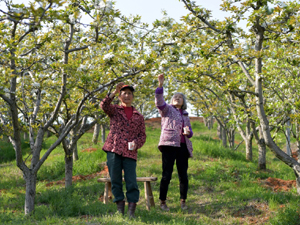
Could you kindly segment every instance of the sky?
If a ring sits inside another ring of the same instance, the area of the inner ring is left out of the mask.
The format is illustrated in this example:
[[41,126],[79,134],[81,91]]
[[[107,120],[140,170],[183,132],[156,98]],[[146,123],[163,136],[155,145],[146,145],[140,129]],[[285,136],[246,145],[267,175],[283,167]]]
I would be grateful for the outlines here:
[[[133,15],[141,15],[141,21],[149,24],[150,26],[156,19],[160,19],[163,17],[162,10],[164,10],[167,12],[168,16],[174,18],[178,22],[180,22],[180,18],[188,14],[189,12],[185,7],[184,3],[179,0],[113,0],[115,3],[115,9],[119,9],[122,14],[126,16]],[[222,0],[194,0],[196,4],[204,7],[212,11],[213,18],[216,19],[223,20],[225,16],[230,16],[230,14],[226,12],[220,10],[220,5],[222,2]],[[13,3],[25,3],[31,1],[29,0],[12,0]],[[246,29],[246,22],[241,22],[239,25]],[[0,1],[0,7],[2,8],[4,2]]]
[[[150,0],[152,1],[146,0],[115,0],[115,8],[120,10],[123,15],[129,16],[130,14],[134,15],[138,15],[142,16],[142,21],[147,23],[151,23],[155,21],[155,19],[162,19],[162,10],[166,10],[169,16],[173,18],[179,22],[181,16],[187,15],[190,12],[184,7],[184,3],[178,0]],[[219,10],[222,0],[205,0],[207,1],[196,0],[196,5],[201,5],[206,8],[212,11],[214,15],[214,18],[221,19],[230,14]]]
[[[154,19],[162,19],[162,10],[166,10],[169,16],[173,18],[177,21],[180,22],[180,17],[188,14],[188,10],[184,8],[184,3],[178,0],[118,0],[113,0],[115,3],[115,8],[120,10],[122,14],[127,16],[132,15],[139,15],[142,17],[142,21],[150,24],[156,20]],[[212,11],[213,13],[213,17],[217,19],[222,19],[230,14],[219,10],[222,0],[194,0],[198,6],[200,5]],[[31,1],[29,0],[12,0],[13,3],[25,3]],[[3,4],[1,0],[0,5],[1,9]]]

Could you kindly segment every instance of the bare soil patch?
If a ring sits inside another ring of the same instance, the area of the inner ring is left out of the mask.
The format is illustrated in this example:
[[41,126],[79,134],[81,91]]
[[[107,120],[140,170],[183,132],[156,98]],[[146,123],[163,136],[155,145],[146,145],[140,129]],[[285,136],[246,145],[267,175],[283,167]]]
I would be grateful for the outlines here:
[[282,191],[289,191],[294,187],[296,187],[296,181],[294,180],[281,180],[283,179],[268,177],[270,178],[268,178],[264,180],[260,180],[260,184],[261,183],[263,187],[270,189],[275,192]]

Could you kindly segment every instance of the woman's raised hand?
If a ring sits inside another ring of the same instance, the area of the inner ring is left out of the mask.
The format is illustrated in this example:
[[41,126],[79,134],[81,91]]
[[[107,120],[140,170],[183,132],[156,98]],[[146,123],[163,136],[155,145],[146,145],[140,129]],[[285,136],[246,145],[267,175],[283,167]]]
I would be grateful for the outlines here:
[[159,86],[160,88],[163,87],[164,79],[164,74],[159,74],[161,75],[158,75]]
[[108,97],[112,98],[116,95],[115,94],[119,93],[121,88],[125,85],[123,84],[125,83],[121,82],[117,84],[116,87],[115,91],[114,91],[108,95],[110,96]]
[[115,93],[119,93],[121,89],[124,85],[124,84],[125,83],[121,82],[117,84],[116,87]]

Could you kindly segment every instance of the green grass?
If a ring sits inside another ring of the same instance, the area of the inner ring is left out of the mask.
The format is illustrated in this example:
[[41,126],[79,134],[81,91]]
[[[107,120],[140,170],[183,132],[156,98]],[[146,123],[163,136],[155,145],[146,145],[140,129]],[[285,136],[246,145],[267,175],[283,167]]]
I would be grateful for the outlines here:
[[[286,224],[293,225],[299,224],[299,198],[294,187],[288,192],[275,192],[263,186],[261,181],[269,177],[274,177],[286,180],[294,180],[295,176],[290,168],[274,157],[271,152],[267,150],[267,171],[257,171],[257,149],[255,143],[253,151],[253,162],[248,162],[245,157],[244,144],[235,151],[222,147],[221,142],[215,139],[216,135],[216,128],[209,130],[200,123],[193,123],[194,136],[192,140],[194,149],[194,157],[189,160],[189,188],[187,204],[189,208],[186,212],[181,211],[179,201],[179,183],[176,169],[174,167],[173,178],[169,186],[168,199],[169,212],[162,212],[159,208],[159,183],[161,176],[161,155],[157,147],[160,134],[160,129],[147,128],[147,140],[143,148],[139,150],[137,172],[138,176],[157,176],[159,180],[151,184],[156,206],[149,211],[146,210],[143,183],[139,183],[140,197],[135,220],[115,213],[116,207],[113,203],[103,204],[99,199],[104,190],[104,183],[98,183],[96,178],[74,182],[71,188],[65,189],[63,185],[54,183],[64,178],[64,153],[61,145],[53,151],[38,173],[35,210],[32,216],[24,216],[25,189],[21,171],[15,166],[14,153],[10,144],[5,141],[0,142],[0,224],[154,224],[248,224],[255,219],[257,224]],[[107,155],[101,150],[102,143],[95,145],[91,143],[92,133],[87,133],[78,141],[79,160],[74,163],[74,175],[88,175],[101,171]],[[30,160],[28,143],[23,142],[24,159]],[[43,153],[56,138],[51,137],[44,140]],[[93,152],[82,151],[88,148],[95,148],[98,150]],[[237,135],[238,142],[242,139]]]

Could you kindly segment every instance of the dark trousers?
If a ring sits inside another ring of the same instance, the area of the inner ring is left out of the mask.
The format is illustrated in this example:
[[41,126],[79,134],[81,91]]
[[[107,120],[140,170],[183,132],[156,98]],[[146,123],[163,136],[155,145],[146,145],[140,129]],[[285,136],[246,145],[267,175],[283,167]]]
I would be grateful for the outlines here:
[[160,194],[159,199],[163,201],[165,201],[167,197],[168,188],[172,175],[175,159],[176,161],[176,166],[177,168],[180,185],[180,198],[182,199],[186,199],[187,197],[188,185],[188,177],[187,173],[188,167],[188,161],[189,155],[187,147],[185,143],[181,143],[181,147],[163,146],[161,146],[162,158],[162,178],[160,184]]
[[138,202],[139,198],[139,191],[136,179],[136,160],[119,155],[112,152],[107,152],[107,164],[111,180],[112,188],[112,193],[114,196],[114,202],[120,201],[124,200],[123,186],[122,179],[122,170],[124,170],[124,177],[126,185],[126,193],[127,201],[135,203]]

